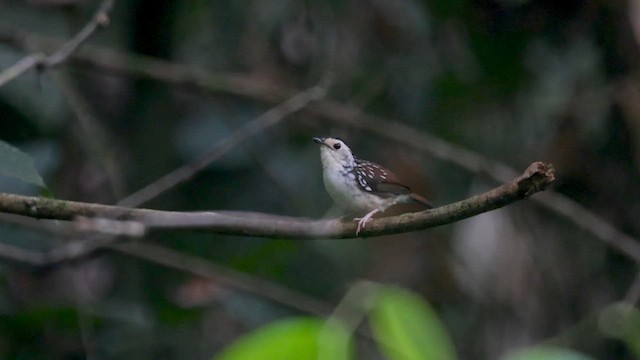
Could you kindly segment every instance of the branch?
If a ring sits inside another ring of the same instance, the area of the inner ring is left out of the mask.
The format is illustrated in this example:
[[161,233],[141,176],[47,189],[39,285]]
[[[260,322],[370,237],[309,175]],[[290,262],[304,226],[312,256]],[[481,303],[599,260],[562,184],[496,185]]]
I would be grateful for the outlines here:
[[27,71],[41,63],[45,57],[43,53],[37,53],[26,56],[16,63],[0,73],[0,87],[18,77]]
[[[331,313],[331,305],[287,287],[223,265],[219,265],[207,259],[187,254],[149,242],[138,242],[96,244],[100,237],[104,240],[108,240],[111,236],[93,236],[90,241],[85,241],[81,243],[105,248],[133,257],[138,258],[177,270],[212,279],[228,287],[264,298],[302,312],[324,317]],[[0,243],[0,261],[17,266],[25,266],[41,268],[55,266],[63,262],[78,258],[78,254],[71,252],[69,247],[58,247],[48,252],[26,250],[20,247]],[[78,234],[77,230],[65,225],[48,221],[39,221],[33,218],[9,214],[0,214],[0,221],[35,230],[54,238],[62,236],[67,237]],[[80,240],[73,240],[77,245],[81,245]],[[80,248],[80,252],[84,255],[84,250]]]
[[41,266],[44,262],[44,256],[39,252],[34,251],[30,250],[26,250],[18,246],[9,245],[9,244],[0,243],[0,258],[3,263],[8,263],[14,265],[18,265]]
[[[424,132],[398,122],[364,113],[356,107],[329,100],[325,100],[311,105],[305,110],[336,123],[362,129],[386,139],[410,146],[441,160],[455,164],[468,171],[481,175],[498,183],[506,182],[518,173],[510,167],[481,155],[450,143]],[[630,236],[618,229],[609,222],[580,204],[559,193],[548,192],[532,199],[536,203],[544,208],[569,220],[580,229],[589,233],[623,254],[640,263],[640,241]]]
[[[178,212],[144,209],[135,209],[116,206],[67,201],[0,193],[0,212],[10,213],[37,218],[72,220],[80,216],[85,217],[114,218],[141,222],[149,229],[197,229],[216,233],[246,236],[297,239],[338,238],[355,238],[356,225],[353,221],[327,220],[316,220],[259,213],[231,211],[189,212]],[[410,213],[371,221],[361,233],[361,237],[368,237],[400,233],[425,229],[454,222],[522,200],[539,191],[545,190],[554,180],[554,171],[552,165],[536,162],[517,178],[495,189],[468,199],[434,209],[416,213]]]
[[[136,76],[151,79],[173,85],[201,90],[214,94],[230,94],[253,99],[260,102],[271,103],[280,102],[293,95],[295,91],[267,82],[261,79],[239,74],[235,75],[214,73],[205,69],[173,63],[151,57],[134,54],[127,54],[105,48],[88,45],[72,55],[70,59],[74,64],[90,67],[100,71],[129,76]],[[362,112],[360,108],[327,100],[321,100],[302,110],[332,122],[363,129],[387,139],[394,140],[442,160],[453,163],[473,173],[480,174],[499,183],[506,181],[514,177],[517,172],[507,166],[403,124],[398,123],[386,118],[372,116]],[[624,254],[640,263],[640,242],[615,227],[605,219],[576,202],[560,194],[549,192],[533,199],[538,204],[572,222],[582,230],[587,232]],[[60,46],[61,41],[54,38],[0,28],[0,41],[17,48],[28,49],[30,44],[37,43],[41,48],[48,49]]]
[[99,7],[89,22],[73,37],[68,41],[59,49],[44,60],[41,65],[48,68],[58,65],[63,62],[87,40],[98,28],[105,27],[110,23],[109,14],[113,6],[114,0],[103,0]]
[[[127,75],[150,79],[186,88],[202,90],[211,93],[230,94],[242,97],[247,97],[267,103],[279,103],[295,95],[299,90],[286,88],[258,76],[253,77],[242,74],[215,73],[208,69],[193,65],[185,65],[145,55],[116,51],[105,47],[95,46],[89,44],[70,55],[68,60],[72,64],[120,75]],[[45,52],[54,51],[63,45],[63,41],[59,38],[0,27],[0,42],[21,50],[26,51],[35,48]]]
[[62,45],[59,49],[47,56],[41,53],[29,54],[14,65],[8,68],[0,74],[0,87],[23,74],[27,71],[35,67],[46,68],[52,68],[60,64],[68,59],[98,28],[107,26],[109,22],[109,14],[113,6],[114,0],[103,0],[91,20],[74,36]]

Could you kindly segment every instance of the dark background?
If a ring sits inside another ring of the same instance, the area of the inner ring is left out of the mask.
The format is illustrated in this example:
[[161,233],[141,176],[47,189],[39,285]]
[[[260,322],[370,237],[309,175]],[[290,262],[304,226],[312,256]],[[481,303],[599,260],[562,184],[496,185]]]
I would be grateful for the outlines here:
[[[558,175],[554,190],[583,206],[634,238],[640,235],[640,144],[640,88],[637,81],[640,11],[633,1],[468,1],[367,0],[341,1],[221,1],[117,0],[108,25],[59,68],[28,72],[0,88],[0,138],[31,155],[56,198],[111,204],[200,155],[281,101],[332,76],[326,99],[405,125],[522,171],[536,159],[553,163]],[[153,233],[142,240],[234,268],[336,305],[354,281],[365,279],[396,284],[416,291],[437,308],[462,359],[496,359],[517,348],[545,342],[575,349],[598,359],[633,359],[629,343],[618,339],[603,328],[603,310],[621,300],[637,301],[633,288],[638,264],[568,218],[527,200],[462,222],[415,233],[369,239],[300,241],[248,238],[183,231]],[[298,314],[296,310],[194,275],[106,249],[83,259],[40,269],[7,264],[0,266],[0,357],[9,359],[208,358],[242,334],[273,320]],[[243,210],[320,218],[333,206],[322,184],[319,151],[311,136],[342,136],[358,156],[387,166],[439,206],[477,194],[497,184],[484,176],[379,134],[302,109],[236,147],[188,181],[156,197],[143,207],[173,210]],[[33,51],[51,52],[88,22],[99,3],[94,1],[0,0],[0,72]],[[23,227],[0,223],[1,242],[43,252],[66,240]],[[36,195],[40,190],[0,176],[0,191]],[[234,76],[250,85],[231,82],[211,83],[215,76]]]

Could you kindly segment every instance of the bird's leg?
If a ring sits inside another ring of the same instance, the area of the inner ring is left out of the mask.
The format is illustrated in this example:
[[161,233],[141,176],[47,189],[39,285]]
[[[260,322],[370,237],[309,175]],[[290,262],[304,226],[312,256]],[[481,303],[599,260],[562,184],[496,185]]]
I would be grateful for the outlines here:
[[374,209],[361,218],[354,218],[354,221],[358,221],[357,229],[356,231],[356,235],[358,235],[361,230],[365,228],[366,224],[376,213],[381,212],[380,209]]

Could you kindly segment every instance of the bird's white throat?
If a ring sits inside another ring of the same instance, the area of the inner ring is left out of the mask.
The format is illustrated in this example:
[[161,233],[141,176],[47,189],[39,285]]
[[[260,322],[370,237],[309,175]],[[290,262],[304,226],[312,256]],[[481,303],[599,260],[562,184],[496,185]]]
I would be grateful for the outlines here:
[[385,209],[389,206],[390,202],[374,195],[366,193],[359,189],[356,180],[356,176],[353,170],[356,164],[353,156],[349,151],[348,156],[336,156],[336,153],[330,149],[321,148],[321,159],[323,167],[323,180],[328,193],[338,206],[346,210],[362,213],[378,208]]

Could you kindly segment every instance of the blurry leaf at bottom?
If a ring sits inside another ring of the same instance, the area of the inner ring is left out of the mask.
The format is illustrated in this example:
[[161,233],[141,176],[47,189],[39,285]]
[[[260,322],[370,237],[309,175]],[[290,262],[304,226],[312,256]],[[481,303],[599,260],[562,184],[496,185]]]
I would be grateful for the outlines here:
[[623,341],[634,354],[636,358],[640,357],[640,310],[631,304],[620,302],[608,306],[600,313],[599,320],[599,327],[601,332],[605,335]]
[[33,159],[28,155],[16,148],[1,140],[0,141],[0,174],[16,178],[25,182],[44,187],[44,182],[35,167]]
[[348,360],[353,358],[348,331],[338,323],[314,318],[293,318],[272,323],[242,337],[228,347],[212,359],[219,360],[269,360],[273,359],[286,360]]
[[381,291],[377,297],[371,315],[371,324],[377,342],[389,360],[448,360],[456,358],[454,347],[449,335],[436,313],[429,304],[417,295],[405,290],[391,287],[381,287]]
[[592,358],[574,351],[573,350],[551,347],[546,347],[540,346],[526,349],[509,355],[502,360],[593,360]]

